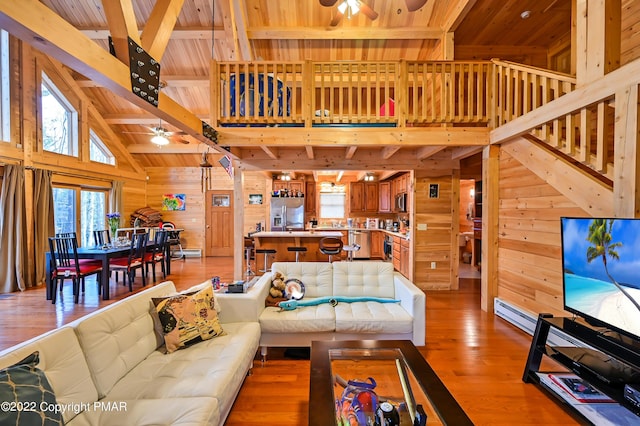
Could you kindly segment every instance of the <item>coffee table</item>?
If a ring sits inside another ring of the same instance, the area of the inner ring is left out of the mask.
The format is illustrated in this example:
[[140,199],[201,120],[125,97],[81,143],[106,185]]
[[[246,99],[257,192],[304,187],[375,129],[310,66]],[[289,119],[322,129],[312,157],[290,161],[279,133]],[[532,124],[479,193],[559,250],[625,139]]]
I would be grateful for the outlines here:
[[313,341],[311,348],[311,367],[309,409],[309,425],[314,426],[336,425],[336,400],[341,400],[344,387],[339,382],[354,380],[367,383],[369,376],[377,382],[374,390],[380,402],[386,400],[394,406],[400,419],[400,425],[414,425],[414,417],[420,417],[420,410],[425,412],[427,419],[427,424],[474,425],[411,341],[405,340],[361,340],[357,341]]

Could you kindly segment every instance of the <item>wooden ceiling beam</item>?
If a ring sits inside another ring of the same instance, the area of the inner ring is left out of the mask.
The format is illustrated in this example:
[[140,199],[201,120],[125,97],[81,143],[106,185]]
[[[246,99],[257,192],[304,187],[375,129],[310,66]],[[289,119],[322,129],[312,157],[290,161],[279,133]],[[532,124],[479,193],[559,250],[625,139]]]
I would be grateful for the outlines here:
[[276,160],[278,159],[278,155],[271,149],[268,147],[264,145],[260,146],[260,147],[271,159]]
[[[106,123],[113,125],[158,125],[159,118],[150,114],[104,114],[103,117]],[[196,116],[204,121],[208,121],[208,114],[201,114]]]
[[458,147],[452,148],[452,160],[461,160],[476,154],[483,150],[483,146],[469,146],[467,147]]
[[386,160],[393,156],[401,147],[400,145],[394,145],[392,146],[388,146],[382,149],[381,153],[381,157]]
[[[166,75],[162,74],[161,80],[167,84],[167,87],[175,88],[180,87],[201,87],[205,88],[210,86],[210,76],[175,75]],[[103,86],[94,81],[86,79],[78,79],[76,81],[79,86],[89,88],[101,87]]]
[[416,158],[420,160],[426,159],[447,148],[448,147],[443,145],[441,146],[429,146],[418,149],[416,153]]
[[[325,27],[247,27],[246,32],[247,40],[386,40],[441,40],[446,32],[441,28],[429,27],[377,28],[370,27],[364,28],[353,28],[333,27],[329,30]],[[174,28],[170,38],[174,40],[211,40],[213,29],[214,41],[225,40],[225,26],[205,27],[185,27]],[[99,40],[106,40],[110,34],[108,29],[83,27],[80,31],[90,39]]]
[[355,153],[357,149],[357,146],[351,146],[346,148],[345,157],[347,160],[351,159]]
[[131,154],[200,154],[204,151],[203,144],[198,143],[188,144],[170,143],[169,145],[161,146],[149,142],[144,144],[131,144],[127,146],[127,151]]
[[247,32],[247,24],[246,1],[229,0],[231,13],[234,39],[236,42],[236,47],[238,51],[238,59],[245,61],[252,61],[254,57],[251,44]]
[[74,27],[38,0],[25,0],[18,2],[11,0],[0,0],[0,27],[46,54],[56,59],[68,67],[101,84],[116,95],[153,114],[211,147],[217,151],[222,150],[202,135],[202,123],[199,118],[164,94],[160,93],[158,107],[153,106],[133,93],[131,87],[129,67],[111,55],[102,47],[82,34]]
[[463,22],[469,12],[473,7],[476,4],[477,0],[458,0],[454,5],[454,6],[450,8],[450,12],[447,16],[444,23],[443,28],[445,32],[455,32],[460,24]]
[[139,45],[141,44],[136,21],[132,0],[116,0],[104,2],[103,7],[105,14],[116,57],[125,64],[129,65],[129,54],[128,39],[129,37]]
[[480,127],[466,128],[462,127],[396,128],[328,128],[314,128],[312,133],[306,128],[242,128],[222,127],[218,129],[220,145],[233,147],[254,146],[258,144],[286,147],[299,147],[308,145],[334,147],[361,146],[374,146],[378,147],[390,145],[411,147],[432,145],[463,146],[484,146],[489,144],[489,129]]
[[176,22],[185,0],[157,0],[148,19],[140,37],[142,48],[153,58],[158,62],[162,59]]
[[308,145],[304,147],[306,148],[305,149],[307,154],[308,159],[314,159],[314,151],[312,146]]

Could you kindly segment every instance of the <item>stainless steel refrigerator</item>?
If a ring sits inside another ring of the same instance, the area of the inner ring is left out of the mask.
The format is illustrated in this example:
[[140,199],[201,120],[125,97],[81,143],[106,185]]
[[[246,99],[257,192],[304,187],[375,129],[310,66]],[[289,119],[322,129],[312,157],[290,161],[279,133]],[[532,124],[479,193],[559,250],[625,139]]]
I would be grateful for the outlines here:
[[304,230],[304,197],[294,197],[290,198],[271,198],[271,230],[274,231],[297,230]]

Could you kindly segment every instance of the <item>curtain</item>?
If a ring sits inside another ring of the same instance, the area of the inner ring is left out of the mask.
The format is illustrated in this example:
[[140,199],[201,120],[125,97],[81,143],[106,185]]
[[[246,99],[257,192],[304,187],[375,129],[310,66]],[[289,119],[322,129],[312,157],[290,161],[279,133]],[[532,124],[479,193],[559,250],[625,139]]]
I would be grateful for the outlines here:
[[49,250],[48,241],[48,237],[54,236],[55,231],[52,183],[52,172],[44,170],[36,169],[34,172],[34,192],[33,196],[34,216],[34,242],[35,274],[35,282],[27,284],[36,285],[44,285],[46,277],[46,254]]
[[25,289],[24,269],[26,262],[27,248],[26,225],[25,192],[25,175],[23,166],[6,165],[4,169],[4,175],[0,192],[0,293],[8,293]]
[[120,181],[113,181],[112,186],[112,191],[110,199],[110,212],[119,212],[123,218],[123,190],[124,182]]

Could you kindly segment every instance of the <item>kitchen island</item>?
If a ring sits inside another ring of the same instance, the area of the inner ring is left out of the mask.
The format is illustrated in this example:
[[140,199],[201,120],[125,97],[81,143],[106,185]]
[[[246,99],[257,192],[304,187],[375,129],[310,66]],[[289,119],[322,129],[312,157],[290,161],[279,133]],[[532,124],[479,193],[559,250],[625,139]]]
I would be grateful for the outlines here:
[[[255,249],[274,249],[277,251],[273,258],[273,261],[284,262],[291,262],[295,261],[295,253],[287,250],[288,247],[306,247],[307,251],[301,256],[300,261],[328,261],[328,256],[321,253],[319,249],[319,242],[322,238],[329,237],[335,237],[343,239],[344,234],[340,231],[312,231],[263,231],[252,234],[255,244]],[[340,256],[333,256],[333,260],[339,260]],[[262,259],[256,256],[257,260],[261,265]]]

